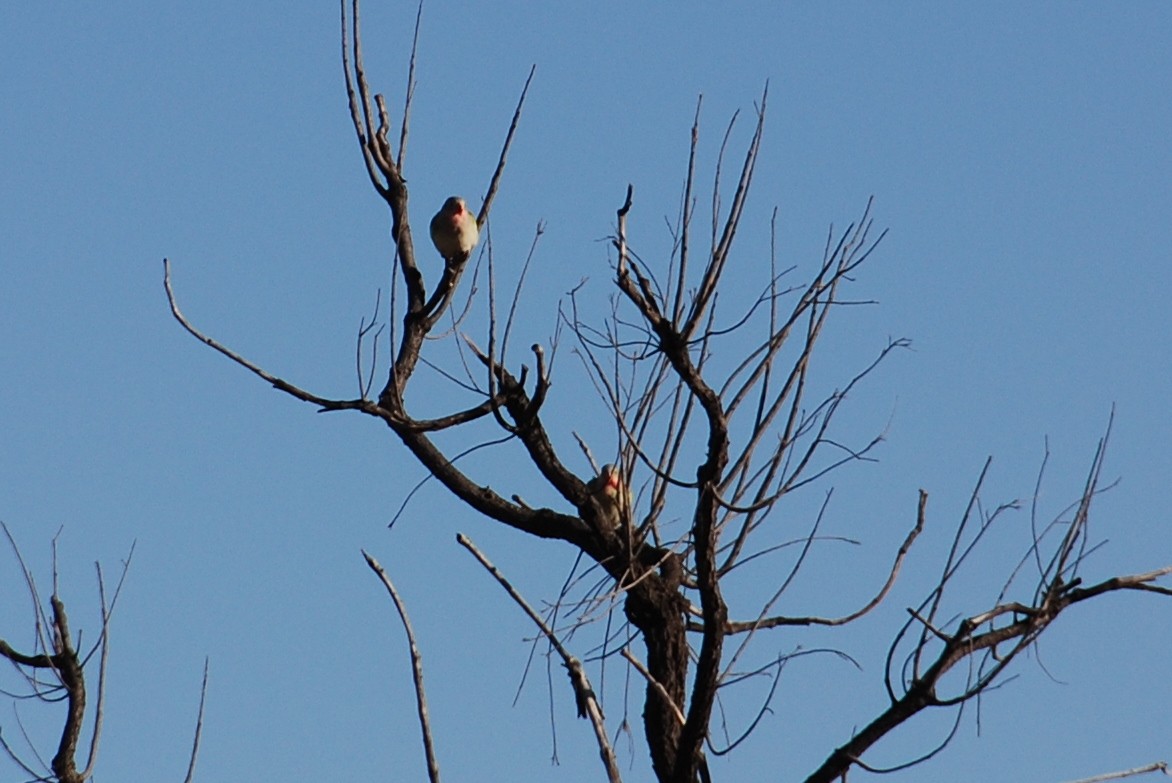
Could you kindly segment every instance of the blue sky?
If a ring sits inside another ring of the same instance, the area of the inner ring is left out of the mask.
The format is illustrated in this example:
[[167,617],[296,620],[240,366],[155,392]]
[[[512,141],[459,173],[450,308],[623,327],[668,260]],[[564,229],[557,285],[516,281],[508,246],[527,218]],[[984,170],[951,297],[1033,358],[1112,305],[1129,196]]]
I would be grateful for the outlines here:
[[[389,274],[388,216],[367,183],[349,124],[340,64],[336,4],[306,2],[41,4],[0,8],[0,473],[0,513],[47,584],[49,540],[58,530],[62,593],[76,625],[95,633],[94,559],[110,573],[136,540],[134,563],[115,619],[107,716],[98,779],[183,778],[205,655],[212,664],[199,780],[424,778],[401,629],[358,549],[375,554],[399,583],[421,638],[442,768],[448,780],[601,780],[591,736],[554,671],[559,766],[553,766],[544,673],[512,704],[533,629],[453,540],[467,532],[534,601],[554,596],[572,560],[566,548],[499,530],[426,487],[392,532],[385,525],[422,473],[380,425],[355,415],[321,415],[262,384],[190,338],[170,319],[161,285],[161,258],[171,257],[179,302],[195,324],[281,376],[328,396],[354,396],[353,334]],[[602,307],[609,288],[607,237],[627,183],[635,184],[631,240],[645,258],[670,247],[663,217],[676,215],[696,97],[703,94],[701,170],[708,178],[725,125],[739,108],[732,161],[747,142],[752,106],[769,80],[769,109],[761,158],[726,297],[751,297],[767,251],[769,212],[778,207],[781,260],[812,271],[829,225],[846,226],[874,194],[876,223],[891,231],[854,289],[879,306],[846,310],[827,334],[818,382],[831,389],[894,336],[913,340],[852,397],[842,431],[861,440],[888,426],[878,464],[852,465],[795,503],[796,514],[836,487],[826,531],[861,539],[863,548],[821,551],[783,612],[837,614],[868,596],[914,516],[917,488],[930,492],[929,527],[888,606],[847,633],[768,637],[762,654],[835,643],[860,660],[862,673],[829,658],[804,658],[787,668],[773,713],[738,755],[713,763],[719,779],[796,779],[882,707],[882,653],[906,606],[919,602],[985,457],[994,456],[986,497],[992,502],[1029,497],[1047,439],[1052,454],[1040,504],[1051,515],[1076,496],[1113,405],[1117,413],[1104,474],[1120,484],[1096,503],[1091,536],[1110,542],[1088,563],[1087,579],[1172,564],[1170,366],[1172,261],[1163,231],[1172,197],[1171,9],[1165,3],[835,4],[467,4],[430,2],[425,9],[407,172],[416,227],[452,192],[479,204],[529,65],[538,67],[491,225],[502,276],[515,278],[538,221],[546,221],[515,345],[550,339],[561,294],[587,277],[586,300]],[[899,780],[1066,780],[1169,758],[1172,604],[1151,595],[1113,596],[1075,609],[1042,640],[1041,657],[1019,660],[1014,682],[985,698],[949,751]],[[364,14],[368,75],[398,113],[414,7],[368,1]],[[951,610],[961,615],[985,609],[1024,546],[1028,517],[1018,513],[991,539]],[[563,445],[572,426],[593,434],[597,452],[614,446],[576,359],[560,355],[553,393]],[[0,559],[0,639],[27,644],[29,614],[11,558]],[[926,715],[874,750],[873,764],[905,761],[947,730],[945,718]],[[493,485],[540,497],[531,475],[500,459],[475,463]],[[742,617],[777,575],[765,567],[732,588]],[[620,669],[608,668],[608,712],[615,729],[623,711]],[[58,714],[21,705],[21,720],[48,739]],[[629,780],[649,779],[645,758],[618,742]],[[0,724],[13,737],[13,712],[5,705]]]

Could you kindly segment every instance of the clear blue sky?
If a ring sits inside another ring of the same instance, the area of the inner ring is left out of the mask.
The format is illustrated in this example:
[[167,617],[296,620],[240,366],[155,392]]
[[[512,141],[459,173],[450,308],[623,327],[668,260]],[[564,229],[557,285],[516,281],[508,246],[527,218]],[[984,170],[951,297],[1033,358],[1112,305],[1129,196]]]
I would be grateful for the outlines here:
[[[280,375],[328,396],[354,396],[353,333],[389,273],[388,215],[368,186],[346,112],[334,2],[167,3],[5,3],[0,21],[0,514],[47,585],[49,540],[60,527],[61,590],[77,626],[96,632],[92,560],[112,571],[135,540],[138,548],[115,622],[100,780],[183,779],[204,656],[212,665],[199,780],[424,779],[402,634],[385,595],[358,555],[365,546],[392,571],[413,614],[424,653],[442,767],[447,780],[581,781],[602,779],[591,737],[555,670],[559,766],[552,766],[544,674],[535,675],[512,708],[532,628],[453,540],[468,532],[535,601],[554,596],[572,559],[565,547],[499,530],[427,488],[391,533],[385,525],[422,472],[381,425],[356,415],[318,415],[196,343],[170,319],[161,287],[161,258],[171,257],[180,302],[194,323]],[[739,161],[753,102],[770,80],[766,134],[729,299],[745,295],[762,263],[770,209],[780,208],[780,255],[808,274],[831,222],[844,227],[874,193],[876,222],[892,231],[855,289],[881,305],[847,310],[828,335],[819,381],[831,388],[893,336],[914,342],[853,396],[843,431],[862,439],[891,422],[880,463],[841,471],[825,531],[863,540],[861,550],[823,550],[785,612],[835,614],[869,595],[914,515],[917,488],[930,492],[929,529],[888,607],[845,635],[763,637],[762,654],[835,643],[860,659],[862,673],[829,658],[804,658],[788,667],[772,714],[734,758],[713,763],[719,780],[790,780],[810,769],[883,706],[882,655],[905,606],[918,602],[985,456],[994,455],[988,501],[1029,497],[1047,436],[1053,457],[1040,503],[1051,515],[1075,497],[1113,404],[1117,418],[1104,474],[1121,482],[1096,503],[1091,536],[1110,541],[1086,566],[1089,579],[1172,563],[1172,416],[1170,264],[1172,8],[1165,3],[811,4],[444,3],[425,7],[408,169],[416,227],[452,192],[479,204],[528,66],[538,69],[491,225],[503,276],[515,275],[538,220],[548,223],[528,289],[520,346],[552,335],[558,296],[589,276],[588,296],[603,303],[609,274],[606,237],[628,181],[636,186],[631,238],[645,258],[669,247],[663,216],[675,216],[697,95],[704,94],[701,171],[708,172],[731,112],[743,110],[733,143]],[[1077,607],[1042,640],[1041,657],[1018,661],[1015,681],[982,700],[979,737],[972,712],[951,749],[900,781],[1065,780],[1169,758],[1172,602],[1133,594]],[[369,78],[400,107],[414,6],[368,1],[364,17]],[[1025,541],[1026,514],[1017,514],[992,540],[950,610],[984,610]],[[563,353],[553,391],[561,445],[577,411],[599,411],[574,357]],[[0,557],[0,635],[19,647],[30,640],[29,615],[11,557]],[[873,764],[899,763],[944,734],[947,720],[929,715],[874,750]],[[480,463],[494,486],[535,494],[530,474]],[[741,617],[777,574],[766,567],[736,588]],[[24,704],[20,716],[43,739],[60,714]],[[611,729],[623,715],[620,668],[607,670]],[[643,755],[618,742],[630,781],[650,778]],[[0,713],[6,738],[18,735],[9,708]],[[596,452],[613,446],[597,428]]]

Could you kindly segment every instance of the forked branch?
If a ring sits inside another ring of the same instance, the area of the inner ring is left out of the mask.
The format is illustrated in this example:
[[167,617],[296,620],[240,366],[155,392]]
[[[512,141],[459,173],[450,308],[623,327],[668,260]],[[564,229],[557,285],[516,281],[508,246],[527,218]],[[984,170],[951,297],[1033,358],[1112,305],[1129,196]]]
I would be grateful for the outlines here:
[[[33,578],[9,529],[0,523],[19,567],[33,604],[34,643],[32,652],[21,652],[0,638],[0,658],[6,658],[24,678],[28,694],[5,692],[11,698],[52,704],[64,703],[64,719],[55,754],[47,763],[20,726],[35,762],[27,760],[0,734],[0,749],[33,780],[61,783],[82,783],[93,778],[102,735],[105,706],[105,690],[112,616],[133,559],[133,545],[123,564],[112,594],[108,595],[101,567],[96,565],[101,625],[97,640],[86,653],[79,649],[81,633],[76,642],[64,602],[57,591],[56,539],[53,545],[53,592],[48,601],[48,612],[44,609]],[[186,780],[191,783],[198,749],[206,681],[206,665],[201,693],[200,714]],[[91,705],[86,668],[97,656],[97,683],[96,698]],[[87,746],[81,735],[87,720],[91,723]],[[79,768],[79,756],[85,753],[85,768]]]
[[[977,495],[987,470],[987,462],[957,532],[940,582],[918,609],[908,608],[910,618],[894,639],[888,655],[888,689],[892,700],[890,706],[831,754],[806,783],[831,783],[845,775],[853,764],[862,765],[863,754],[888,733],[924,709],[935,707],[958,707],[989,689],[1018,655],[1029,648],[1067,608],[1110,592],[1126,590],[1172,595],[1172,589],[1153,583],[1172,572],[1172,565],[1146,572],[1109,578],[1085,587],[1081,579],[1067,580],[1067,573],[1081,563],[1081,552],[1085,552],[1086,526],[1091,499],[1100,491],[1098,484],[1108,435],[1104,436],[1097,449],[1074,517],[1065,535],[1055,546],[1050,562],[1066,565],[1043,572],[1032,602],[1008,601],[960,620],[954,630],[947,630],[934,620],[949,582],[1009,504],[982,516],[971,541],[961,542],[971,513],[981,506]],[[970,673],[963,687],[954,696],[939,693],[944,676],[963,661],[968,661]],[[914,624],[922,629],[905,660],[903,677],[893,676],[895,651]]]

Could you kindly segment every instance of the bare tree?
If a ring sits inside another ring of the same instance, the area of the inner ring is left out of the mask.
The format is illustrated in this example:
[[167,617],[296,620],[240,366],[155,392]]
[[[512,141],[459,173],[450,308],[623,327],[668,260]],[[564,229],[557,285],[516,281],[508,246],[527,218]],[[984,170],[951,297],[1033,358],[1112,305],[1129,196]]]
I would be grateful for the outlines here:
[[[823,256],[809,279],[793,285],[773,254],[756,296],[727,316],[717,308],[749,197],[766,118],[767,88],[753,110],[752,129],[731,190],[722,177],[736,116],[725,131],[707,195],[698,169],[699,105],[670,250],[634,248],[627,235],[635,204],[632,187],[619,199],[611,247],[615,295],[610,314],[598,323],[585,318],[578,288],[568,294],[553,340],[530,347],[532,365],[519,363],[508,354],[525,275],[521,271],[506,315],[498,318],[493,245],[486,241],[488,292],[463,283],[481,273],[471,248],[449,252],[433,285],[425,283],[429,252],[417,253],[404,171],[414,90],[419,15],[396,142],[386,99],[371,91],[364,65],[358,0],[342,1],[342,57],[351,118],[369,182],[390,211],[394,280],[387,322],[392,352],[377,393],[379,316],[360,326],[357,341],[357,397],[342,399],[319,395],[274,375],[198,330],[179,309],[166,260],[164,282],[174,318],[192,335],[277,388],[324,411],[353,410],[381,421],[437,482],[479,515],[531,536],[559,540],[581,556],[547,611],[535,612],[469,539],[460,540],[524,610],[568,670],[580,715],[591,720],[609,780],[620,779],[602,708],[580,661],[567,646],[597,617],[606,617],[605,632],[585,649],[600,665],[629,666],[645,683],[643,729],[656,779],[683,783],[710,779],[705,754],[727,754],[759,724],[788,656],[755,670],[744,666],[750,644],[772,628],[849,625],[883,603],[928,519],[926,492],[908,513],[908,534],[892,556],[889,573],[853,611],[841,616],[782,615],[774,608],[806,564],[829,500],[794,540],[785,574],[754,606],[730,607],[721,586],[738,567],[786,547],[763,542],[786,498],[849,462],[870,459],[883,434],[850,443],[833,426],[844,402],[905,340],[878,345],[873,359],[827,395],[814,392],[812,360],[830,314],[866,301],[847,292],[884,237],[875,231],[870,202],[856,223],[827,235]],[[1047,522],[1033,509],[1034,537],[1020,564],[1007,566],[1001,595],[951,622],[943,610],[955,577],[1010,504],[988,509],[981,500],[982,472],[933,587],[893,636],[885,680],[890,704],[828,754],[807,782],[842,780],[853,766],[874,770],[865,756],[888,732],[929,708],[960,709],[983,692],[1069,607],[1117,589],[1172,594],[1154,582],[1172,568],[1083,582],[1089,509],[1101,486],[1105,435],[1073,507]],[[610,413],[616,434],[601,468],[584,436],[563,431],[564,417],[547,416],[555,354],[566,338]],[[526,460],[561,500],[556,508],[524,502],[520,485],[498,492],[461,467],[461,457],[487,447],[508,460]],[[773,677],[758,714],[749,717],[741,737],[717,743],[711,726],[721,690],[758,682],[760,673]],[[409,636],[430,779],[440,778],[430,736],[420,658],[403,604],[381,565],[366,557],[389,591]],[[533,72],[526,81],[475,219],[484,236]],[[458,409],[421,413],[415,405],[420,385],[450,384],[467,399]],[[583,476],[554,445],[575,436],[591,469]],[[944,676],[964,662],[968,672],[959,685]],[[483,316],[482,332],[472,336],[473,315]],[[711,199],[702,220],[696,210],[705,194]]]
[[[0,637],[0,656],[12,663],[23,690],[0,691],[14,700],[14,706],[25,701],[65,705],[65,713],[55,753],[47,762],[20,719],[19,709],[14,712],[26,749],[18,751],[0,731],[0,747],[11,761],[34,781],[54,781],[58,783],[83,783],[93,777],[102,733],[111,620],[133,557],[133,545],[123,563],[113,593],[108,597],[101,564],[95,563],[100,613],[100,623],[97,639],[87,650],[81,649],[81,632],[75,637],[58,586],[57,539],[52,540],[52,590],[46,611],[37,583],[7,525],[0,523],[24,582],[33,611],[31,652],[20,652]],[[197,721],[185,783],[193,781],[202,730],[202,723],[207,684],[207,667],[205,663]],[[91,711],[87,714],[89,692],[86,679],[87,665],[96,658],[98,667],[96,698]]]
[[[101,607],[101,623],[98,638],[88,653],[80,654],[74,641],[64,603],[59,596],[55,538],[53,545],[52,591],[47,613],[32,574],[26,565],[8,528],[4,525],[3,530],[20,568],[32,604],[34,639],[31,653],[22,653],[0,638],[0,655],[8,659],[20,673],[28,690],[24,697],[46,703],[65,702],[66,714],[56,752],[47,764],[25,734],[34,760],[23,756],[0,736],[0,743],[8,757],[35,780],[55,780],[61,783],[81,783],[91,777],[101,735],[110,617],[129,564],[128,558],[112,598],[108,602],[100,565],[96,565]],[[87,696],[85,665],[95,655],[99,655],[98,690],[89,737],[84,768],[78,769],[78,753],[83,750],[83,730],[86,718]]]

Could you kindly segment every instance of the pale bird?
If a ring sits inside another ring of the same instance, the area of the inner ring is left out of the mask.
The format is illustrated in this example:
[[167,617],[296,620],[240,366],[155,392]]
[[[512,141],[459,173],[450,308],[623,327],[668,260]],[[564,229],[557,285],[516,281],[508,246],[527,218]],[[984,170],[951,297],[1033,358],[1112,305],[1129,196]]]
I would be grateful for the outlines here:
[[466,259],[478,242],[479,234],[476,218],[469,210],[464,199],[457,196],[450,196],[430,222],[430,234],[434,245],[442,257],[449,261]]
[[597,476],[587,483],[587,488],[599,509],[599,522],[607,529],[614,530],[618,528],[623,520],[629,516],[632,510],[632,499],[630,491],[623,481],[618,469],[612,464],[605,464]]

